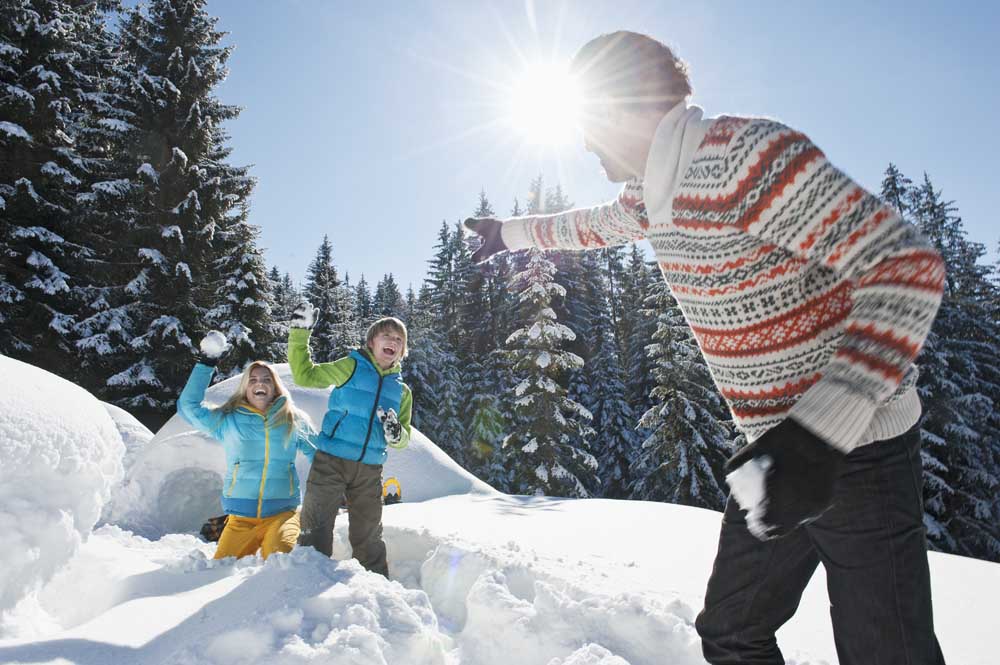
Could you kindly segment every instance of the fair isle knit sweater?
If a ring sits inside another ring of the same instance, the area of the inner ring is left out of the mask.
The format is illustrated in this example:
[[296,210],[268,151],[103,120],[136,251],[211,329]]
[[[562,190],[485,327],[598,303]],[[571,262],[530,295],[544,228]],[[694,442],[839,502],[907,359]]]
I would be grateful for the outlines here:
[[891,209],[834,167],[806,136],[770,119],[732,117],[702,120],[700,109],[680,104],[664,117],[653,140],[643,180],[628,183],[616,200],[593,208],[505,220],[501,235],[509,249],[592,249],[649,238],[660,268],[692,330],[719,389],[749,442],[789,416],[841,450],[899,435],[914,425],[920,413],[912,364],[930,328],[942,295],[945,268],[937,252]]

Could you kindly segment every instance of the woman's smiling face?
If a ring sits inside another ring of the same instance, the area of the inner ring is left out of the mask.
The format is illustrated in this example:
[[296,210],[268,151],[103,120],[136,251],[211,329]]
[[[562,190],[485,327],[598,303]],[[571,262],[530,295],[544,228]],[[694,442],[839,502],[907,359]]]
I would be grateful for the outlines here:
[[260,411],[264,411],[269,407],[276,397],[276,389],[271,371],[267,367],[257,366],[251,370],[248,384],[245,395],[246,402],[254,408]]

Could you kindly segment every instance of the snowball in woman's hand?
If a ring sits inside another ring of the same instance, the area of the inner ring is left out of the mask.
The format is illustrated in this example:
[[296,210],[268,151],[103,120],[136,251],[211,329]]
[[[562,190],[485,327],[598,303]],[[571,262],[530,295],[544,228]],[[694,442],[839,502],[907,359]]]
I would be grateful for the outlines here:
[[203,339],[200,344],[201,352],[206,356],[212,358],[219,358],[229,349],[229,345],[225,337],[221,332],[212,330]]

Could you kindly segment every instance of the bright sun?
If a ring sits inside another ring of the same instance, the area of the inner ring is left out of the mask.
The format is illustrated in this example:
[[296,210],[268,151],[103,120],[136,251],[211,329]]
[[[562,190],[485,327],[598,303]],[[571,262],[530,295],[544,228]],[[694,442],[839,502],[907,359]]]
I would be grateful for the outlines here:
[[556,65],[536,64],[525,69],[512,84],[509,99],[510,105],[509,120],[515,130],[522,134],[529,144],[553,146],[564,145],[573,140],[578,126],[580,99],[576,83],[565,69]]

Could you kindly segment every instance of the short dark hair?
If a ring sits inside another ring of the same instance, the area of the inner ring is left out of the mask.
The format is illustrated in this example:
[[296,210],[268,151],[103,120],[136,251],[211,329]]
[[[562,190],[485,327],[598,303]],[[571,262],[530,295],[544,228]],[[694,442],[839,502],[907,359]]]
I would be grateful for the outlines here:
[[573,59],[571,70],[581,79],[583,99],[591,103],[598,101],[635,107],[667,110],[691,95],[692,91],[687,64],[678,58],[669,47],[647,35],[628,31],[618,31],[594,38],[582,47]]

